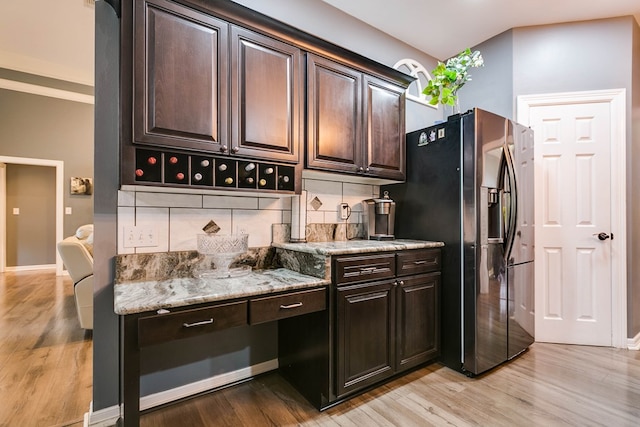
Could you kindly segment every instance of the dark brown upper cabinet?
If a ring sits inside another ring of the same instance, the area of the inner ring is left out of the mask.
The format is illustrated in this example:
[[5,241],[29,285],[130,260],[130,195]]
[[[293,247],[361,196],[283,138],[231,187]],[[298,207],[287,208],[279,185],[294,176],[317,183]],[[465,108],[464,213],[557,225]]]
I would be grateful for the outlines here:
[[[375,178],[404,180],[405,89],[414,79],[405,74],[233,2],[225,0],[133,0],[123,3],[121,21],[121,184],[239,188],[241,177],[222,177],[226,180],[218,183],[212,164],[232,156],[237,161],[265,162],[265,170],[277,171],[276,179],[283,182],[269,187],[267,177],[245,184],[257,190],[300,192],[303,168]],[[186,159],[177,170],[171,161],[178,157]],[[228,178],[234,178],[233,184],[225,184]]]
[[405,86],[388,81],[343,64],[312,54],[307,54],[307,167],[312,169],[341,172],[379,178],[405,180],[405,153],[404,149],[405,129]]
[[299,162],[299,143],[301,139],[301,118],[303,113],[301,52],[298,48],[240,27],[232,26],[231,33],[231,152],[249,156],[294,162]]
[[229,154],[253,158],[299,163],[300,158],[301,118],[303,113],[301,52],[297,47],[232,24],[173,2],[162,0],[137,1],[135,18],[134,143],[195,150],[216,154]]
[[405,180],[405,88],[372,76],[364,75],[363,105],[364,109],[364,141],[365,153],[363,162],[366,174],[384,178]]
[[358,143],[362,138],[361,102],[362,96],[362,74],[348,67],[312,54],[308,54],[308,82],[307,86],[308,124],[307,167],[317,169],[356,173],[361,166],[362,154],[362,144]]
[[133,130],[135,142],[154,146],[173,147],[202,150],[209,152],[218,152],[228,145],[228,23],[169,1],[154,0],[150,1],[139,1],[135,3],[134,65],[134,117]]

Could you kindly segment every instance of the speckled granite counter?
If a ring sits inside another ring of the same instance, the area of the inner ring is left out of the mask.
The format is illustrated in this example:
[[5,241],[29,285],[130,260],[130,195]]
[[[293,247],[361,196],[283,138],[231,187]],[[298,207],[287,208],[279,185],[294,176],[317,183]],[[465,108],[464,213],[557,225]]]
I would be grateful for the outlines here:
[[233,278],[217,279],[176,278],[167,280],[119,283],[114,286],[114,309],[116,314],[123,315],[174,307],[260,295],[327,285],[329,281],[301,274],[282,268],[277,269],[254,271],[245,276]]
[[319,286],[328,285],[331,279],[330,265],[331,255],[366,253],[431,248],[445,246],[442,242],[397,239],[388,241],[360,240],[302,243],[272,243],[277,253],[278,263],[285,268],[255,270],[246,276],[224,279],[199,279],[193,278],[194,267],[200,262],[197,252],[151,254],[121,255],[117,262],[116,283],[114,287],[114,309],[117,314],[123,315],[174,307],[253,296]]
[[381,252],[388,251],[416,249],[440,247],[445,246],[442,242],[401,239],[382,241],[374,240],[357,240],[303,243],[273,243],[272,246],[278,248],[307,253],[325,255],[336,255],[354,253]]
[[276,249],[278,259],[285,268],[305,274],[327,280],[331,280],[331,256],[336,255],[380,252],[430,248],[435,248],[444,246],[443,242],[402,239],[384,241],[370,240],[358,240],[302,243],[271,243]]

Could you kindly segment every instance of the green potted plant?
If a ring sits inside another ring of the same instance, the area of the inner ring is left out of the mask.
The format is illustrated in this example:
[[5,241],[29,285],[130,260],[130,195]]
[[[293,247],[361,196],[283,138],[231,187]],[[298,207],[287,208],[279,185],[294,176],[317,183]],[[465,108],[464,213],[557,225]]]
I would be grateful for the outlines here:
[[456,56],[449,59],[444,63],[440,62],[431,72],[431,78],[422,93],[431,97],[429,104],[434,105],[439,104],[453,106],[457,111],[458,107],[458,102],[457,91],[467,82],[471,80],[469,69],[473,67],[480,67],[484,64],[482,54],[477,50],[473,52],[468,48]]

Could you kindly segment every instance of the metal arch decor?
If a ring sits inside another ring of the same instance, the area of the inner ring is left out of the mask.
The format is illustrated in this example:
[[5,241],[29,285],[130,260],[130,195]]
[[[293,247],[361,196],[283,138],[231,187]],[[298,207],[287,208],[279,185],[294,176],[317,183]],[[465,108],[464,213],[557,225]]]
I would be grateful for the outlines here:
[[395,69],[410,75],[416,78],[409,86],[406,91],[406,98],[438,110],[438,105],[431,105],[427,96],[422,93],[423,90],[431,79],[431,77],[423,65],[414,59],[406,58],[398,61],[393,67]]

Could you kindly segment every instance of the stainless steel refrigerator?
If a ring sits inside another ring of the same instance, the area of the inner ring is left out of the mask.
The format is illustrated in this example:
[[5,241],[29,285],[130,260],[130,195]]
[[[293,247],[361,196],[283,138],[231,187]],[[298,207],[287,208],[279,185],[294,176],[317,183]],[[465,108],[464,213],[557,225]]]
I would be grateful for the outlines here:
[[447,122],[409,133],[406,139],[407,183],[383,186],[381,191],[387,191],[396,204],[395,237],[443,241],[441,300],[441,361],[448,366],[472,376],[482,373],[514,357],[526,349],[533,341],[534,318],[533,307],[534,252],[533,131],[508,119],[480,109],[473,109],[464,114],[450,116]]

